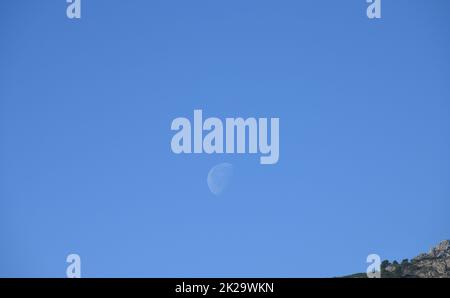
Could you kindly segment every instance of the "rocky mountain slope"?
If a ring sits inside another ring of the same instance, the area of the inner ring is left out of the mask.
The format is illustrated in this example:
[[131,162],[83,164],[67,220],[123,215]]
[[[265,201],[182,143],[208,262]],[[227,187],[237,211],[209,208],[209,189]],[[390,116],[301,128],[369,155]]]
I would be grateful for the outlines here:
[[[406,259],[401,262],[393,261],[392,263],[386,260],[381,263],[381,277],[384,278],[450,278],[450,240],[444,240],[435,247],[431,249],[428,253],[423,253],[419,255],[411,260]],[[346,277],[351,277],[362,278],[366,277],[366,273],[360,273]]]

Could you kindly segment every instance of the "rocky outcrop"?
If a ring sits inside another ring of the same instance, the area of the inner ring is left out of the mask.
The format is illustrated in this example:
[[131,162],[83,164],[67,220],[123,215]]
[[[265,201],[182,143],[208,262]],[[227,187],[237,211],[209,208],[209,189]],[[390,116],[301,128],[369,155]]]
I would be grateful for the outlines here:
[[[440,243],[435,247],[430,250],[429,253],[425,253],[421,254],[414,258],[409,262],[407,260],[399,264],[398,274],[400,274],[400,277],[412,277],[431,278],[450,277],[450,240],[445,240]],[[383,266],[382,268],[382,274],[383,272]]]
[[[401,262],[393,261],[392,263],[387,260],[383,261],[381,265],[381,277],[384,278],[450,278],[450,240],[444,240],[435,247],[431,249],[428,253],[423,253],[419,255],[411,260],[405,259]],[[365,278],[367,274],[363,273],[359,273],[347,277]]]

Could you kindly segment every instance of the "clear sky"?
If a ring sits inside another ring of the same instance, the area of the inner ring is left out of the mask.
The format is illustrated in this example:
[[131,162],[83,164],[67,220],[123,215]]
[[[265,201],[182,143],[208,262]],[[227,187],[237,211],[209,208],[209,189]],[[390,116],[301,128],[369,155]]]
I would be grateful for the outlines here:
[[[366,255],[377,252],[384,260],[411,258],[450,236],[450,0],[382,1],[382,20],[368,20],[365,0],[269,0],[188,0],[155,1],[82,0],[82,20],[68,20],[65,1],[0,1],[0,276],[65,277],[67,254],[80,254],[83,277],[326,277],[366,271]],[[276,165],[260,165],[258,155],[174,155],[171,150],[171,121],[177,117],[193,117],[193,109],[202,109],[205,117],[280,117],[280,159]],[[226,192],[216,197],[209,190],[206,182],[209,169],[222,162],[234,164],[233,180]]]

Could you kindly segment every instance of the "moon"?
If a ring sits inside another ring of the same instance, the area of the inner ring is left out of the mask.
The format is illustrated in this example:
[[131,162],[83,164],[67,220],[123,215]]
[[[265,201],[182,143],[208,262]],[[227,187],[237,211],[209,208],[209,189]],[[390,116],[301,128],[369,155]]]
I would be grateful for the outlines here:
[[233,174],[233,165],[229,163],[220,163],[212,168],[209,172],[207,178],[207,183],[210,190],[214,195],[218,196],[222,194],[228,187],[231,182]]

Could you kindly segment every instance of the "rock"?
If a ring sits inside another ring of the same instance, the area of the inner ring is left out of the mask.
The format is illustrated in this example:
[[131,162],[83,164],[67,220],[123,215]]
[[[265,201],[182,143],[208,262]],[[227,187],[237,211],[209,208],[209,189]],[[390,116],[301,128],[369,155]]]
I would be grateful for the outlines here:
[[[381,277],[388,278],[450,278],[450,240],[444,240],[437,245],[437,246],[430,249],[429,253],[421,253],[410,261],[405,259],[399,264],[396,260],[391,263],[387,260],[383,260],[381,267]],[[350,277],[356,276],[355,274]]]
[[394,272],[396,269],[396,267],[392,265],[389,265],[384,269],[388,272]]
[[[435,247],[430,249],[428,254],[424,253],[420,254],[416,257],[410,262],[402,262],[402,264],[399,271],[396,271],[397,277],[410,277],[433,278],[450,278],[450,240],[444,240]],[[388,273],[392,273],[392,271],[385,271]],[[386,269],[390,266],[390,262],[386,268]]]

